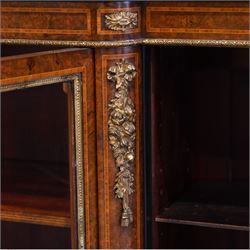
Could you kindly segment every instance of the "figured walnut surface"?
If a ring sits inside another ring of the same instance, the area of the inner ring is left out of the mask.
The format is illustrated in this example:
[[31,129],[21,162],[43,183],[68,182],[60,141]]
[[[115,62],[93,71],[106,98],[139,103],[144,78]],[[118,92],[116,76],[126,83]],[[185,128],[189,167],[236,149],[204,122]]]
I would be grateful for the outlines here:
[[[140,53],[137,47],[132,48],[124,47],[115,49],[96,49],[95,65],[96,83],[96,89],[89,82],[93,82],[93,68],[91,67],[92,53],[75,51],[74,56],[66,53],[57,55],[58,64],[55,63],[56,59],[42,54],[36,60],[19,58],[14,64],[3,60],[4,67],[2,72],[3,82],[5,86],[21,80],[31,80],[52,75],[60,75],[62,70],[66,73],[79,72],[81,66],[80,62],[89,58],[87,80],[83,86],[84,100],[83,110],[84,118],[84,149],[86,208],[86,234],[87,247],[116,248],[142,248],[142,201],[140,135],[141,128],[140,85],[141,80],[140,65]],[[249,32],[248,3],[243,2],[126,2],[16,2],[2,2],[2,39],[8,43],[27,43],[71,46],[94,47],[102,47],[147,44],[156,45],[227,46],[248,45]],[[113,189],[117,170],[108,139],[108,103],[114,93],[114,89],[106,77],[109,68],[122,59],[127,60],[135,65],[137,74],[132,85],[129,85],[129,95],[135,104],[136,116],[135,162],[134,166],[135,192],[129,199],[134,216],[134,220],[126,229],[120,226],[121,203],[115,197]],[[138,15],[138,25],[122,30],[115,30],[109,29],[105,22],[105,16],[121,11],[130,11]],[[95,95],[96,90],[97,149],[97,156],[95,151],[95,109],[94,105]],[[22,64],[31,67],[31,72],[21,67]],[[43,67],[49,67],[52,72],[47,72]],[[98,169],[96,170],[95,161],[97,157]],[[99,223],[99,228],[97,234],[97,223]],[[17,72],[12,68],[18,68]]]
[[[99,227],[99,232],[100,248],[120,248],[124,249],[135,248],[142,248],[142,230],[143,226],[142,215],[142,181],[141,146],[141,94],[140,89],[141,83],[140,52],[139,48],[124,47],[119,49],[96,49],[96,80],[97,116],[97,141],[98,181]],[[136,132],[134,153],[135,157],[132,171],[134,175],[134,193],[129,196],[129,205],[132,212],[134,220],[126,227],[121,227],[121,219],[122,203],[115,196],[115,192],[114,188],[117,172],[118,171],[109,139],[109,123],[110,115],[109,104],[116,93],[115,84],[107,79],[107,71],[118,63],[123,59],[134,65],[137,72],[133,81],[128,83],[128,94],[132,101],[133,101],[136,115],[135,120],[135,128]]]
[[[6,57],[1,60],[1,73],[0,90],[7,90],[11,88],[24,87],[24,84],[28,82],[51,77],[61,77],[65,75],[76,74],[82,74],[82,100],[83,104],[82,109],[82,117],[84,121],[83,126],[83,154],[84,180],[77,180],[83,182],[85,194],[84,197],[86,244],[86,248],[97,248],[98,244],[97,231],[97,206],[96,183],[96,168],[95,129],[95,118],[93,74],[93,58],[92,51],[87,49],[67,49],[48,52],[43,52],[17,56]],[[76,226],[76,216],[74,216],[74,211],[71,211],[70,226]],[[72,209],[75,209],[75,201],[77,197],[71,197],[71,205]],[[71,182],[73,182],[73,191],[71,194],[76,193],[74,176],[71,176]],[[77,243],[73,243],[72,247],[77,248]],[[54,221],[45,222],[51,225]],[[71,165],[72,171],[74,170],[75,166]],[[69,220],[65,222],[69,226]],[[74,124],[74,120],[69,123]],[[76,142],[72,141],[70,142],[74,144]],[[48,221],[49,217],[44,219]],[[63,222],[57,222],[62,224]]]
[[219,40],[223,39],[244,40],[249,40],[249,7],[247,2],[166,2],[162,3],[149,3],[145,10],[145,18],[144,27],[147,38],[193,39],[202,39]]
[[62,40],[66,41],[73,40],[77,41],[106,40],[120,40],[125,38],[130,39],[140,37],[140,25],[135,29],[131,29],[124,32],[107,30],[104,19],[105,14],[109,14],[123,10],[129,10],[128,6],[139,16],[141,11],[140,7],[132,8],[139,5],[132,3],[103,3],[65,2],[4,2],[1,9],[2,19],[2,38],[29,39],[54,40]]
[[[83,42],[93,42],[93,47],[97,46],[100,47],[106,45],[102,41],[109,42],[132,40],[137,40],[137,44],[149,44],[154,45],[158,43],[154,39],[165,39],[172,40],[172,44],[175,45],[175,39],[192,40],[200,41],[204,40],[215,41],[223,40],[244,41],[249,41],[249,7],[247,2],[176,2],[152,2],[148,1],[142,2],[64,2],[2,2],[1,14],[2,18],[2,30],[1,28],[2,39],[20,39],[46,41],[71,41],[72,46],[79,46],[73,42],[82,42],[81,46],[89,47],[92,44]],[[132,15],[138,17],[131,20],[127,17]],[[168,45],[171,41],[168,41],[164,44]],[[124,13],[132,13],[129,15]]]

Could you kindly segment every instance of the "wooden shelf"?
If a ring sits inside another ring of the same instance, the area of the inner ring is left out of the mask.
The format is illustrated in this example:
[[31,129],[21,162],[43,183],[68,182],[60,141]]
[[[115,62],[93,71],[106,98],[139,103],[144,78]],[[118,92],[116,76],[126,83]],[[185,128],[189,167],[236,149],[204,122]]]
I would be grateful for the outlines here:
[[70,210],[69,187],[67,179],[67,172],[68,167],[63,164],[56,164],[41,162],[35,162],[6,160],[2,162],[2,175],[1,220],[6,221],[19,222],[64,227],[70,227]]
[[175,202],[166,207],[160,215],[155,218],[156,222],[160,222],[169,223],[191,225],[206,227],[248,231],[249,229],[249,220],[248,197],[248,183],[210,182],[194,182],[185,189]]
[[248,207],[231,206],[215,205],[198,203],[190,202],[174,202],[169,208],[165,208],[164,212],[155,218],[155,222],[161,222],[165,223],[178,224],[198,226],[204,227],[217,228],[246,231],[249,231],[249,214]]
[[2,193],[1,220],[6,221],[19,222],[37,224],[54,226],[61,227],[70,227],[70,220],[69,205],[67,200],[63,198],[53,197],[49,197],[25,195],[6,193]]

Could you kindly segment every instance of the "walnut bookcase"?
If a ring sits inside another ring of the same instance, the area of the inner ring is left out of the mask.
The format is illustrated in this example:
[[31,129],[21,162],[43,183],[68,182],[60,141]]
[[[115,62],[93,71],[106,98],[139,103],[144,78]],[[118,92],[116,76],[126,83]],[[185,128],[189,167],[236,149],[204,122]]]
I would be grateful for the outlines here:
[[145,248],[248,248],[249,213],[248,198],[249,173],[248,168],[248,90],[249,6],[247,1],[172,1],[17,1],[1,1],[1,38],[2,50],[1,69],[2,115],[2,202],[1,210],[2,232],[2,248],[114,248],[118,249]]

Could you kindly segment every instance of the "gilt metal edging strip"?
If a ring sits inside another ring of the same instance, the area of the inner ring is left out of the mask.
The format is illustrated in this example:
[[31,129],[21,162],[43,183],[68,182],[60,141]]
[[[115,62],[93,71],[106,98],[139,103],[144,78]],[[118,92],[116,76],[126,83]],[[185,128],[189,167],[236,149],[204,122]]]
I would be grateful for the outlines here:
[[192,39],[164,39],[142,38],[139,39],[126,40],[108,41],[73,41],[51,40],[41,40],[19,39],[1,39],[0,43],[4,44],[19,45],[33,45],[56,46],[80,47],[89,48],[102,48],[117,47],[139,45],[166,46],[181,46],[204,47],[212,47],[235,48],[250,48],[250,40],[214,40]]
[[52,77],[30,81],[25,81],[21,83],[10,85],[0,86],[0,93],[5,92],[17,90],[48,85],[59,83],[68,82],[73,82],[74,92],[73,96],[74,116],[74,137],[75,143],[74,152],[74,156],[73,160],[76,171],[77,201],[77,213],[78,247],[80,249],[85,249],[85,237],[86,233],[85,226],[84,191],[84,186],[83,179],[84,181],[83,170],[83,143],[82,120],[82,86],[81,73],[77,73],[75,74]]
[[129,95],[128,85],[134,78],[136,74],[135,66],[127,61],[123,60],[116,63],[116,65],[109,67],[107,74],[107,79],[115,83],[115,92],[108,105],[109,116],[108,123],[108,130],[109,144],[111,148],[115,162],[115,165],[118,171],[116,175],[114,189],[115,193],[115,197],[122,200],[122,204],[121,227],[128,227],[133,221],[133,213],[130,204],[130,196],[133,192],[134,177],[133,172],[135,156],[135,144],[136,132],[135,119],[136,115],[134,103],[133,102]]

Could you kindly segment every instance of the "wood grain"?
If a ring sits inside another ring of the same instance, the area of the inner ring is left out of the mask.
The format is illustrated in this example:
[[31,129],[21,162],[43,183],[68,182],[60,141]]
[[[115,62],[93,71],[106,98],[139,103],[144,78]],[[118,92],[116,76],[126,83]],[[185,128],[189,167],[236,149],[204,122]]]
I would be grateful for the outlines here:
[[[148,47],[146,52],[149,57],[146,72],[150,72],[148,78],[148,87],[145,94],[150,96],[150,101],[146,110],[151,110],[150,125],[146,128],[151,137],[146,141],[150,151],[152,171],[150,176],[152,199],[151,207],[152,215],[152,248],[180,248],[189,246],[193,249],[197,246],[206,247],[238,248],[248,246],[247,238],[241,242],[241,236],[248,234],[243,230],[248,230],[249,175],[248,148],[248,91],[249,87],[248,64],[249,55],[247,49],[238,49],[170,47]],[[225,230],[235,235],[235,240],[231,242],[231,237],[225,235],[220,237],[218,232]],[[191,239],[187,236],[193,227],[195,231]],[[204,231],[203,240],[197,239],[197,234],[201,235]],[[214,234],[216,241],[211,243],[211,234]],[[180,224],[185,224],[186,230],[181,230],[184,226]],[[178,241],[180,236],[183,242]]]
[[160,3],[149,3],[145,10],[145,27],[146,37],[149,38],[186,39],[215,39],[248,40],[249,36],[249,7],[247,3],[241,2],[221,2],[217,3],[213,2],[170,2]]
[[2,4],[1,12],[2,24],[1,30],[2,38],[13,38],[36,39],[50,39],[71,40],[75,38],[88,40],[91,36],[92,30],[92,15],[91,10],[85,3],[81,6],[77,5],[63,4],[65,3],[60,4],[36,2],[25,3],[17,2],[6,2]]
[[[90,3],[82,2],[7,2],[3,1],[1,10],[2,22],[1,34],[3,39],[19,39],[40,40],[63,41],[98,41],[102,40],[109,41],[119,40],[160,38],[171,39],[234,40],[249,40],[249,7],[247,2],[233,2],[235,1],[219,2],[156,2],[151,1],[134,3],[135,2],[88,2]],[[138,13],[138,27],[124,32],[109,30],[104,26],[104,17],[105,13],[110,13],[122,10],[129,11]]]
[[[141,157],[141,93],[140,89],[141,84],[140,63],[140,51],[136,48],[124,48],[115,50],[108,50],[101,49],[96,51],[96,91],[97,101],[96,105],[97,113],[97,137],[98,183],[99,221],[99,244],[100,248],[142,248],[142,240],[142,181],[141,176],[142,172]],[[127,59],[135,65],[137,73],[135,79],[129,87],[129,94],[135,104],[136,114],[136,158],[134,166],[135,186],[134,184],[135,191],[133,195],[132,203],[131,207],[134,214],[134,223],[127,228],[121,227],[120,223],[121,209],[122,209],[120,200],[116,198],[113,189],[115,182],[115,177],[117,170],[115,166],[113,157],[108,140],[108,102],[114,92],[114,86],[106,79],[107,69],[111,66],[122,59]]]
[[[67,49],[65,50],[60,50],[47,52],[43,52],[10,57],[6,57],[1,60],[1,78],[0,85],[1,87],[20,84],[25,81],[30,81],[48,77],[61,76],[67,74],[78,73],[82,74],[83,92],[83,129],[84,136],[83,149],[84,153],[83,157],[84,167],[84,178],[83,182],[85,186],[85,190],[86,194],[85,198],[86,224],[86,248],[97,248],[97,214],[96,177],[96,162],[95,129],[95,112],[94,105],[95,101],[93,79],[93,58],[92,51],[87,49]],[[72,166],[70,171],[74,171],[74,167]],[[71,188],[76,189],[73,185]],[[75,189],[73,193],[77,193]],[[75,201],[74,197],[71,201]],[[76,218],[72,218],[71,219],[76,220]],[[71,191],[71,197],[73,194]]]
[[[61,214],[53,214],[53,211],[50,211],[50,214],[45,214],[44,215],[43,210],[37,210],[33,208],[31,209],[25,207],[19,206],[21,207],[17,207],[2,205],[1,216],[1,220],[3,221],[7,221],[18,222],[36,224],[43,225],[47,225],[57,227],[70,227],[71,223],[70,219],[67,215]],[[53,203],[56,203],[61,204],[61,202],[57,199],[53,198]],[[39,200],[42,202],[48,202],[47,196],[45,200],[42,200],[39,196]],[[22,199],[24,200],[26,199],[31,200],[32,197],[25,197],[25,199],[22,195]],[[10,196],[9,199],[16,199],[16,197]]]
[[[138,3],[122,2],[107,2],[103,3],[99,2],[92,3],[78,2],[10,2],[2,2],[1,15],[2,20],[1,31],[1,37],[4,39],[25,39],[75,41],[115,40],[140,38],[140,16],[141,10]],[[107,31],[103,26],[103,18],[104,14],[121,10],[130,10],[138,13],[139,22],[138,27],[127,32]]]
[[59,164],[44,162],[39,162],[11,160],[2,160],[2,173],[1,213],[1,220],[8,221],[29,223],[62,227],[70,227],[70,213],[69,190],[69,180],[67,180],[67,164]]
[[[1,10],[3,16],[2,23],[6,28],[2,28],[3,32],[10,33],[27,33],[34,34],[38,33],[58,34],[62,35],[73,34],[91,34],[91,24],[90,20],[91,18],[89,9],[83,9],[69,8],[65,9],[55,8],[27,8],[3,7]],[[35,28],[31,21],[31,20],[37,20]],[[15,23],[12,22],[13,18],[15,20],[22,20],[21,22]]]
[[187,202],[174,202],[170,207],[165,209],[163,213],[158,215],[155,219],[156,222],[163,223],[177,224],[190,225],[202,227],[213,228],[218,228],[234,230],[243,231],[249,231],[249,212],[247,207],[222,206],[218,206],[209,204],[202,204]]

